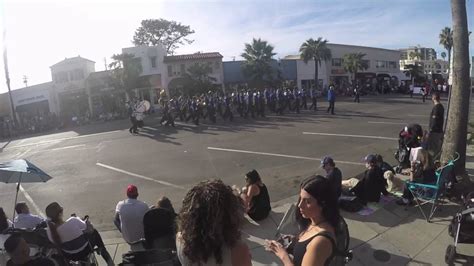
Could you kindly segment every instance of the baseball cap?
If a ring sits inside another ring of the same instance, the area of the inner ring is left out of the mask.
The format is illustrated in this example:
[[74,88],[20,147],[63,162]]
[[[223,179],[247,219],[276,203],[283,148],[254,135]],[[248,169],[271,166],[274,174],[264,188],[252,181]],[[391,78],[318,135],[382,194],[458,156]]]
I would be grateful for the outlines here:
[[325,156],[321,161],[321,167],[322,167],[327,164],[329,164],[334,165],[335,164],[333,159],[329,156]]
[[126,193],[128,197],[134,197],[138,196],[138,190],[136,186],[132,184],[128,185],[127,188]]
[[370,155],[367,155],[364,159],[365,162],[370,163],[376,163],[376,156],[372,154],[368,154]]

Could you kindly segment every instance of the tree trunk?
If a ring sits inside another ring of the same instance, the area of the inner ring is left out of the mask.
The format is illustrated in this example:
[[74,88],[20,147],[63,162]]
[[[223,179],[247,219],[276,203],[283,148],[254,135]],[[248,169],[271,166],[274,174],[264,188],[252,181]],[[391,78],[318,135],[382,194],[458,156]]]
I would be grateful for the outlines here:
[[[452,86],[451,70],[452,66],[451,55],[452,49],[449,49],[448,52],[448,73],[446,82],[447,84],[445,85],[447,85],[451,84]],[[446,87],[449,89],[449,86]]]
[[453,73],[453,80],[449,110],[448,109],[447,126],[445,132],[444,141],[442,149],[441,160],[445,161],[451,158],[456,151],[460,154],[460,158],[456,166],[456,174],[461,175],[465,175],[466,148],[467,128],[469,109],[470,84],[469,75],[469,54],[468,45],[469,45],[466,8],[466,4],[465,0],[451,0],[453,27]]
[[315,63],[315,87],[317,91],[319,88],[318,70],[318,63],[316,59],[314,59]]

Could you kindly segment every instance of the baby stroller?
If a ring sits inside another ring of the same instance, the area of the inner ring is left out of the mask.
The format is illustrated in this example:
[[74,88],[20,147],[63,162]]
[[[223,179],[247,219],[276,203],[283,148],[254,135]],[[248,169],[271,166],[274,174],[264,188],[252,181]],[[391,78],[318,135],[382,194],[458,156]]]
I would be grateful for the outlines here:
[[412,148],[416,148],[421,146],[421,140],[423,136],[423,132],[422,127],[418,124],[411,124],[404,127],[399,133],[398,145],[398,149],[395,154],[395,158],[399,164],[395,167],[396,173],[401,173],[402,169],[409,168],[410,166],[410,153]]
[[448,231],[449,235],[454,238],[454,245],[449,245],[446,250],[445,258],[445,262],[449,265],[453,263],[456,257],[456,247],[458,243],[463,243],[474,244],[474,192],[470,192],[464,199],[461,211],[455,214],[449,226]]

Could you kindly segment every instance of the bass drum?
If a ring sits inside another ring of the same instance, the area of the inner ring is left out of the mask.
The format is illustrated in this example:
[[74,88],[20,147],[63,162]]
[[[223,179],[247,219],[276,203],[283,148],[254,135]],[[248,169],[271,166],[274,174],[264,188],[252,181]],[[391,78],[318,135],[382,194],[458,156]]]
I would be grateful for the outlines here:
[[140,102],[136,105],[135,112],[143,113],[148,111],[149,109],[150,111],[151,106],[150,102],[145,100]]

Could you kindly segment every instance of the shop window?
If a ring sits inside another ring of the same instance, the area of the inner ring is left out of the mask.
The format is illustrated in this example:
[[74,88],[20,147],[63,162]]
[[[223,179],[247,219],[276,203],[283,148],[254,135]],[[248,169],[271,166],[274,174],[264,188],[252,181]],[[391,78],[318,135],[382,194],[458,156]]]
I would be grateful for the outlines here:
[[332,66],[337,67],[341,67],[342,65],[342,59],[340,58],[333,58],[332,61]]
[[184,75],[186,72],[185,68],[185,64],[181,64],[180,67],[181,74]]
[[157,66],[157,61],[156,63],[157,58],[156,56],[152,56],[151,58],[150,56],[151,66],[152,68],[156,68]]
[[394,69],[398,68],[397,67],[397,63],[394,61],[389,61],[388,64],[389,64],[389,68]]
[[386,66],[386,61],[381,61],[377,60],[376,63],[376,68],[385,68]]
[[370,68],[370,60],[362,60],[367,67],[368,68]]
[[172,69],[172,65],[168,65],[167,69],[168,71],[168,77],[172,77],[173,75]]
[[217,71],[220,67],[220,66],[219,62],[215,62],[215,68]]

